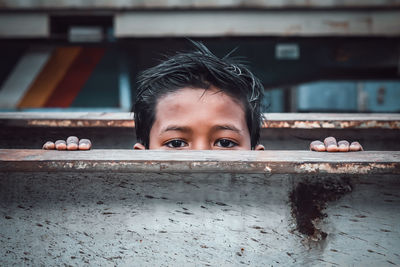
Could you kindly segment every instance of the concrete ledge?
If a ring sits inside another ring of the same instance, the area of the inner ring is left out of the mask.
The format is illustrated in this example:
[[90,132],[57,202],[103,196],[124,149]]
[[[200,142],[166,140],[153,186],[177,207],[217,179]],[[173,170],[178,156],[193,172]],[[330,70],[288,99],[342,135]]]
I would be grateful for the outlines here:
[[5,172],[103,172],[133,172],[145,173],[149,172],[158,173],[254,173],[279,174],[400,174],[400,151],[375,151],[340,153],[322,153],[307,151],[170,151],[103,150],[79,151],[49,151],[37,149],[0,149],[0,171]]
[[[375,114],[371,113],[365,114],[319,113],[264,113],[267,122],[263,125],[263,128],[282,128],[305,129],[396,129],[400,129],[400,114]],[[0,126],[3,127],[97,127],[133,128],[135,125],[133,119],[133,113],[128,112],[124,113],[84,112],[50,112],[4,112],[0,114]]]
[[52,1],[31,0],[27,1],[1,0],[1,7],[4,9],[14,9],[18,10],[41,9],[67,10],[74,9],[95,9],[117,10],[121,9],[125,10],[136,9],[159,9],[163,10],[174,9],[218,9],[222,8],[237,9],[253,8],[264,9],[294,9],[299,8],[312,9],[325,8],[329,9],[358,8],[396,8],[400,6],[400,1],[396,0],[366,0],[360,1],[354,0],[332,1],[289,0],[276,0],[272,1],[258,0],[219,0],[209,1],[199,0],[177,1],[152,0],[148,1],[130,0],[118,0],[110,1],[106,0],[86,1],[70,1],[66,0]]

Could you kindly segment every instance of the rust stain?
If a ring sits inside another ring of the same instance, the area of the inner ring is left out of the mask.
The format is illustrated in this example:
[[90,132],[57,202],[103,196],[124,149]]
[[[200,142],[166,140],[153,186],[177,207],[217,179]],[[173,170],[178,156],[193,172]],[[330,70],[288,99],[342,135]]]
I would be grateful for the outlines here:
[[[313,119],[307,120],[303,119],[297,120],[292,120],[277,119],[273,120],[268,120],[262,124],[262,128],[275,128],[312,129],[322,129],[320,128],[329,129],[400,129],[400,120],[390,119],[392,120],[361,119],[349,120],[327,119],[323,120]],[[20,127],[68,127],[72,128],[77,127],[97,127],[134,128],[136,123],[131,119],[0,119],[0,126],[5,127],[15,126]]]
[[302,25],[292,25],[290,26],[283,32],[287,35],[295,34],[303,32],[302,31]]
[[349,174],[365,174],[381,172],[389,172],[398,173],[398,164],[392,163],[344,163],[337,165],[329,163],[301,163],[303,164],[295,165],[294,169],[296,173],[326,173]]
[[[400,129],[400,121],[367,120],[369,121],[361,120],[318,120],[277,120],[271,121],[271,120],[264,123],[262,127],[265,128],[285,128],[308,129],[324,128],[331,129],[344,129],[348,128],[361,129],[369,129],[373,128],[386,129]],[[69,120],[47,119],[43,119],[39,120],[31,120],[27,121],[27,126],[44,127],[105,127],[128,128],[134,128],[136,123],[132,120]]]
[[51,127],[121,127],[132,128],[136,126],[133,120],[72,120],[64,119],[66,120],[58,119],[42,119],[38,120],[29,120],[27,123],[28,126]]
[[311,241],[318,242],[322,241],[327,237],[329,233],[324,232],[319,225],[324,218],[328,216],[324,211],[328,202],[336,201],[344,195],[352,192],[353,186],[348,179],[342,179],[336,180],[330,180],[314,182],[310,181],[300,182],[289,195],[290,202],[292,210],[292,215],[295,219],[298,231],[306,236]]
[[325,21],[324,23],[333,28],[337,29],[348,30],[349,26],[349,22],[347,21]]
[[298,121],[295,120],[291,121],[268,121],[263,124],[262,128],[283,128],[306,129],[322,129],[320,128],[329,129],[390,129],[400,129],[400,121],[385,121],[371,120],[367,121],[355,120],[345,120],[341,121],[337,120],[328,121],[318,121],[314,120],[308,121]]

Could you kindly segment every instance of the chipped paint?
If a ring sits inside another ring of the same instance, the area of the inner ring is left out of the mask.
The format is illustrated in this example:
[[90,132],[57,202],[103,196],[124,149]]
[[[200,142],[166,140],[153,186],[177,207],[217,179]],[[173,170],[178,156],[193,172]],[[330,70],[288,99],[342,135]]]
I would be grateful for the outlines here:
[[338,120],[334,121],[314,120],[305,120],[301,121],[295,120],[291,121],[281,120],[269,120],[263,124],[263,128],[282,128],[305,129],[367,129],[391,129],[396,130],[400,129],[400,121],[398,120],[389,121],[379,120]]
[[27,120],[27,126],[42,127],[118,127],[135,128],[134,120],[74,120],[58,119],[60,120],[54,119],[42,119],[38,120]]
[[296,165],[294,169],[296,173],[325,173],[348,174],[363,174],[378,173],[382,171],[386,172],[390,172],[397,173],[398,171],[399,165],[394,163],[376,163],[373,162],[369,163],[340,163],[336,164],[322,163],[304,163]]
[[[337,114],[333,113],[327,114],[309,113],[311,114],[291,113],[267,113],[263,115],[267,120],[262,127],[265,128],[282,128],[305,129],[319,129],[323,128],[328,129],[391,129],[396,130],[400,129],[400,115],[396,114]],[[0,113],[0,126],[5,127],[98,127],[134,128],[135,126],[132,113],[62,113],[58,114],[17,112]]]
[[272,169],[268,166],[265,166],[264,171],[266,173],[272,173]]
[[[400,129],[400,121],[396,120],[392,121],[374,120],[338,120],[334,121],[314,120],[269,120],[263,124],[262,128],[282,128],[305,129],[384,129]],[[77,120],[55,119],[35,119],[23,121],[16,119],[15,122],[8,121],[7,123],[0,123],[1,124],[9,126],[47,127],[105,127],[128,128],[134,128],[135,124],[133,120]]]

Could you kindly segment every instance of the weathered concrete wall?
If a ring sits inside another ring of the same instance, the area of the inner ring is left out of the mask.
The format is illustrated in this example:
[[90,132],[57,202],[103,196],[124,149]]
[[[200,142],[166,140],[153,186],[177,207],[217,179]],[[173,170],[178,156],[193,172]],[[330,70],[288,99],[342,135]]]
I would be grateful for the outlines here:
[[266,0],[188,0],[183,1],[173,0],[115,0],[111,1],[107,0],[60,0],[56,1],[52,0],[24,0],[20,1],[12,0],[1,0],[0,5],[4,8],[90,8],[173,8],[179,7],[182,8],[202,8],[206,7],[211,8],[231,7],[242,8],[250,7],[267,8],[332,8],[355,7],[393,7],[400,6],[400,1],[396,0],[365,0],[361,1],[353,0],[338,1],[334,0],[277,0],[270,1]]
[[[38,265],[151,266],[191,266],[195,265],[228,266],[242,265],[259,266],[273,265],[298,266],[326,265],[333,266],[383,266],[400,265],[400,227],[400,176],[350,176],[346,178],[335,176],[302,176],[250,174],[209,174],[131,173],[127,174],[109,173],[0,173],[0,265]],[[304,218],[294,215],[294,208],[303,212]],[[312,235],[307,229],[307,222],[312,224]],[[317,206],[317,212],[303,208]],[[306,229],[299,228],[302,219]],[[313,216],[320,211],[320,217]]]

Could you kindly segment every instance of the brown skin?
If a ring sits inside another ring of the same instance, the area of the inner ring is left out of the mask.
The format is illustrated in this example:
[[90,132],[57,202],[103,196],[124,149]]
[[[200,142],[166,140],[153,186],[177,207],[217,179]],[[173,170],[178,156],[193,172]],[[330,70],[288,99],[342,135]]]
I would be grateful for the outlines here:
[[[159,100],[156,107],[156,114],[154,123],[150,131],[149,149],[170,150],[251,150],[250,136],[245,117],[245,112],[242,104],[237,100],[222,92],[218,88],[212,87],[207,90],[196,88],[183,88],[167,95]],[[350,143],[344,140],[337,142],[334,137],[327,137],[324,142],[318,141],[313,141],[310,145],[310,150],[321,152],[338,152],[359,151],[363,150],[361,145],[357,142]],[[66,141],[58,140],[55,144],[49,141],[44,144],[43,149],[72,150],[90,150],[92,145],[89,139],[79,139],[71,135]],[[144,150],[145,146],[139,143],[135,143],[134,149]],[[264,150],[264,146],[257,144],[254,150]]]
[[90,150],[92,145],[91,146],[91,141],[88,139],[83,139],[79,140],[76,136],[69,136],[66,141],[64,140],[57,140],[54,144],[52,141],[48,141],[43,145],[43,149],[48,150],[55,150],[53,149],[60,150],[71,150],[69,151],[78,150]]
[[[251,150],[250,135],[246,122],[244,108],[240,102],[214,87],[209,88],[211,89],[206,90],[198,88],[183,88],[167,95],[159,100],[157,104],[155,120],[150,132],[149,149],[170,150],[239,150]],[[146,148],[141,143],[136,143],[133,148],[142,150]],[[255,149],[258,150],[264,150],[263,146],[259,144]]]
[[78,149],[81,150],[90,150],[92,146],[91,141],[88,139],[82,139],[79,141],[79,145]]
[[342,140],[338,142],[336,140],[334,137],[328,137],[324,139],[324,143],[318,140],[314,141],[310,144],[310,150],[320,152],[340,152],[359,151],[363,151],[363,149],[360,143],[356,142],[352,142],[350,145],[348,141]]

